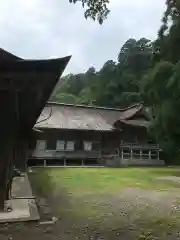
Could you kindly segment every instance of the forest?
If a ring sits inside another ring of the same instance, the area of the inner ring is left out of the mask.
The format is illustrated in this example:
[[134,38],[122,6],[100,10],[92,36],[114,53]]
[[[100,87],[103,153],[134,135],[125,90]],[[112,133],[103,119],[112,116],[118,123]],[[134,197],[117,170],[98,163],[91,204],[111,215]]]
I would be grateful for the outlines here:
[[122,107],[127,106],[135,102],[138,102],[142,99],[140,93],[140,89],[141,81],[144,75],[148,70],[151,66],[151,62],[153,51],[153,45],[151,41],[147,39],[143,38],[139,40],[130,39],[124,44],[119,53],[117,57],[117,62],[109,60],[105,63],[99,71],[92,67],[88,69],[85,73],[74,74],[70,74],[62,78],[55,94],[53,97],[53,101],[63,102],[67,103],[86,104],[111,107]]
[[143,37],[140,39],[128,39],[121,48],[119,53],[117,53],[117,61],[107,60],[99,71],[92,67],[88,69],[85,73],[71,74],[63,77],[50,100],[54,101],[75,104],[81,104],[121,108],[126,107],[134,103],[141,102],[150,109],[151,125],[148,132],[159,142],[162,148],[167,155],[170,161],[178,161],[180,148],[180,130],[179,126],[180,120],[180,34],[180,0],[166,0],[166,9],[163,16],[161,26],[157,34],[157,39],[152,41]]

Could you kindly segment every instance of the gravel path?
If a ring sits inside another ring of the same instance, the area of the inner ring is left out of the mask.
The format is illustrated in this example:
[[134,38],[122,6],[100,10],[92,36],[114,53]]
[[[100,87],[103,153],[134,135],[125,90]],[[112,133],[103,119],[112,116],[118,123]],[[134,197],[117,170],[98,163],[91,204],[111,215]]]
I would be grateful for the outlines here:
[[174,225],[173,220],[177,218],[180,219],[180,212],[176,209],[180,206],[175,201],[180,198],[180,194],[175,191],[167,192],[161,192],[144,190],[139,188],[129,188],[121,191],[115,195],[107,195],[107,194],[83,196],[69,200],[69,196],[62,191],[60,195],[55,194],[52,198],[47,199],[39,198],[40,212],[43,220],[49,220],[53,216],[58,217],[58,221],[53,225],[27,224],[20,224],[5,226],[7,227],[1,226],[0,231],[0,239],[5,240],[9,239],[18,240],[26,239],[27,240],[36,239],[40,238],[46,240],[52,240],[63,239],[68,240],[81,239],[85,240],[92,239],[104,239],[108,240],[115,239],[125,239],[129,240],[140,239],[180,239],[178,235],[179,227],[179,223]]
[[180,177],[174,176],[162,176],[164,177],[159,177],[156,179],[163,180],[173,181],[179,183],[180,183]]
[[147,239],[161,239],[165,240],[174,239],[180,239],[180,235],[179,231],[180,227],[180,213],[179,209],[180,197],[180,193],[176,190],[161,191],[147,190],[139,188],[126,188],[115,194],[91,194],[74,197],[63,189],[56,189],[53,194],[44,199],[41,195],[38,198],[38,203],[42,221],[51,220],[54,215],[58,221],[54,224],[44,224],[42,225],[38,223],[0,225],[0,240],[33,240],[37,239],[50,240],[57,240],[62,239],[67,240],[71,240],[79,239],[86,240],[90,239],[95,240],[101,239],[110,240],[118,239],[122,240]]

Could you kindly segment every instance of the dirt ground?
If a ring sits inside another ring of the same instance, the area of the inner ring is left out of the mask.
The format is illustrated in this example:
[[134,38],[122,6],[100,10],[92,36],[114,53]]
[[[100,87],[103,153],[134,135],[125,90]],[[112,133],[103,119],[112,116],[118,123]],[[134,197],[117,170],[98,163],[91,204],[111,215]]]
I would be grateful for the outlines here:
[[17,224],[5,224],[0,226],[0,240],[20,240],[24,239],[29,240],[35,239],[52,240],[65,239],[63,240],[79,239],[86,240],[90,239],[97,240],[103,239],[107,240],[120,239],[124,240],[143,239],[180,239],[180,193],[177,188],[172,188],[165,191],[149,190],[136,187],[129,187],[112,194],[106,193],[91,193],[73,196],[71,192],[68,192],[65,186],[61,188],[55,186],[53,192],[45,196],[36,187],[36,183],[32,181],[34,191],[37,196],[37,201],[41,217],[41,221],[45,221],[53,219],[56,220],[56,224],[40,224],[40,222]]

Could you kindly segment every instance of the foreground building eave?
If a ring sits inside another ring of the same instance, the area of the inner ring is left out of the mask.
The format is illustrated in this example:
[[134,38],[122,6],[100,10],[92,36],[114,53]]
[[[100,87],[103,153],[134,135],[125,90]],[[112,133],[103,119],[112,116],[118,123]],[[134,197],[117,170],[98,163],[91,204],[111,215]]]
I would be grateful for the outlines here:
[[29,129],[33,127],[46,103],[50,96],[67,64],[70,60],[70,56],[62,58],[57,59],[39,60],[16,60],[0,61],[0,70],[1,76],[0,87],[0,91],[10,91],[17,92],[19,104],[19,109],[21,117],[21,125]]
[[65,68],[70,59],[70,56],[56,59],[38,60],[26,60],[18,57],[0,48],[0,104],[2,115],[0,119],[1,144],[0,155],[0,180],[1,184],[0,191],[0,210],[4,209],[4,201],[8,198],[13,176],[13,168],[18,165],[19,167],[24,168],[27,160],[27,157],[29,142],[32,135],[33,127],[46,103]]

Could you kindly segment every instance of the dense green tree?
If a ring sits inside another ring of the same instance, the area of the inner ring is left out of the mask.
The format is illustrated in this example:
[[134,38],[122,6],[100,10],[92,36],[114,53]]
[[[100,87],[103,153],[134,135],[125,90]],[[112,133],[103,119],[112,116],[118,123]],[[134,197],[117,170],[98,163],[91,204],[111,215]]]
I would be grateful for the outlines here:
[[120,64],[120,66],[123,70],[126,69],[130,70],[137,78],[141,79],[142,75],[149,69],[151,62],[153,51],[153,45],[151,41],[145,38],[143,38],[137,41],[134,39],[129,39],[123,46],[118,56],[118,61]]
[[179,142],[180,138],[180,132],[179,128],[180,116],[179,112],[180,110],[180,81],[179,83],[180,75],[180,65],[179,63],[175,65],[169,62],[159,62],[144,80],[143,89],[145,102],[151,107],[152,114],[153,120],[150,129],[151,134],[155,137],[161,145],[163,149],[166,153],[171,155],[171,156],[179,154],[180,144]]
[[84,9],[85,9],[85,13],[84,14],[85,18],[91,18],[95,21],[96,19],[101,25],[103,22],[107,17],[110,11],[107,7],[109,0],[69,0],[70,3],[74,3],[81,2]]
[[53,95],[52,101],[63,103],[70,104],[75,104],[76,102],[76,97],[72,94],[64,93],[60,93],[58,94],[54,96]]
[[166,0],[166,10],[164,14],[163,21],[163,23],[160,29],[159,34],[159,45],[160,43],[159,49],[161,54],[161,58],[171,62],[176,63],[179,61],[180,55],[180,47],[179,43],[180,39],[180,0]]
[[142,86],[142,95],[145,102],[151,109],[152,114],[153,118],[151,126],[150,131],[158,140],[161,144],[165,152],[171,156],[171,162],[174,158],[173,155],[177,155],[179,159],[180,143],[180,129],[179,131],[180,114],[180,47],[179,43],[180,39],[180,0],[167,0],[166,3],[167,6],[164,14],[162,26],[161,26],[157,40],[155,41],[154,48],[155,52],[154,57],[152,61],[155,65],[144,78]]
[[[76,99],[75,103],[84,104],[93,104],[102,106],[119,107],[124,107],[128,106],[133,103],[141,101],[140,89],[141,79],[151,66],[151,61],[153,53],[153,45],[150,40],[143,38],[139,40],[130,39],[123,45],[118,56],[118,61],[117,63],[111,60],[106,61],[99,71],[94,70],[96,68],[91,67],[84,73],[74,75],[70,74],[62,78],[58,86],[52,99],[56,99],[58,101],[65,101],[67,96],[67,103],[72,99],[72,94]],[[69,99],[69,93],[71,97]]]

